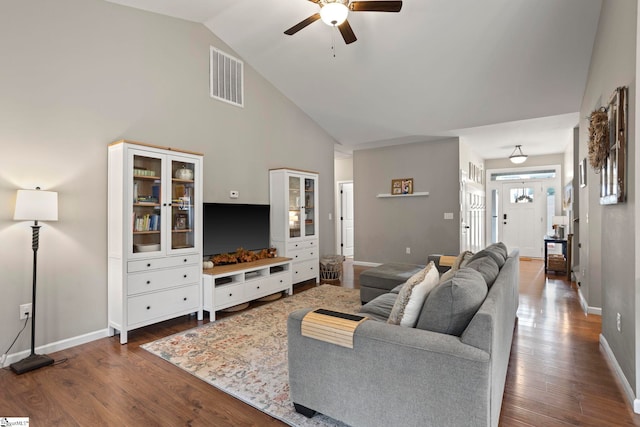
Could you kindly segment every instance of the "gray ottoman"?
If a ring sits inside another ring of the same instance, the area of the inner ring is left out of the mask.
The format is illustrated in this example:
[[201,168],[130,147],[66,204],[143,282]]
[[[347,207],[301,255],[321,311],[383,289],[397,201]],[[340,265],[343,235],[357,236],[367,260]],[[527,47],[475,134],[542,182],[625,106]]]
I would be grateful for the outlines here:
[[420,265],[397,263],[387,263],[364,271],[359,275],[361,300],[363,304],[368,302],[380,295],[387,293],[398,285],[405,282],[413,275],[425,267]]

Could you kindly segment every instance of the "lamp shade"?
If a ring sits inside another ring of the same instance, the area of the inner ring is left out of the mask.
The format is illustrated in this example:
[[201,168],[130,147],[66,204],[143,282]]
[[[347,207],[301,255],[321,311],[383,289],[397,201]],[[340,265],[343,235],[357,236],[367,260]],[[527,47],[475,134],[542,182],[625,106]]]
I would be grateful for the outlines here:
[[553,216],[552,221],[553,224],[556,225],[561,225],[565,226],[569,224],[568,217],[569,216]]
[[14,215],[14,220],[19,221],[23,220],[46,221],[58,221],[58,192],[44,191],[37,189],[35,190],[18,190]]
[[527,159],[529,155],[526,155],[522,152],[521,145],[516,145],[515,149],[509,157],[510,161],[515,164],[520,164],[524,163]]
[[346,5],[337,1],[332,3],[328,3],[323,6],[320,11],[320,14],[322,21],[331,26],[337,26],[343,23],[346,19],[348,15],[348,9]]

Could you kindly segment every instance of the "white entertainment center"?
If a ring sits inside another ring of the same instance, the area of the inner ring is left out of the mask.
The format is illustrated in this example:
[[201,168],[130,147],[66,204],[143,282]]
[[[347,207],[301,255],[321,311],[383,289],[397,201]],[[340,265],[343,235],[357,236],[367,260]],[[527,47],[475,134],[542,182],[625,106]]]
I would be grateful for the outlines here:
[[217,266],[213,268],[203,270],[203,309],[209,312],[210,321],[214,321],[216,311],[231,307],[284,291],[289,295],[293,294],[291,259],[282,257],[264,259],[245,263]]

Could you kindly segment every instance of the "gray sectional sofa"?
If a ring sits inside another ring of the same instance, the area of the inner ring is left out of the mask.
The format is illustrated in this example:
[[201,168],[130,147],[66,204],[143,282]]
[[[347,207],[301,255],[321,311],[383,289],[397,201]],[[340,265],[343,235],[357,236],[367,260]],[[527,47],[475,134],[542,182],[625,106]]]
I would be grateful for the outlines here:
[[[294,311],[288,318],[288,359],[291,397],[298,411],[311,417],[316,411],[353,426],[497,426],[499,418],[518,304],[519,254],[516,248],[502,262],[493,258],[498,250],[491,246],[471,257],[465,267],[457,266],[427,295],[415,328],[386,323],[402,285],[373,299],[362,307],[362,314],[370,318],[358,326],[354,333],[353,349],[300,335],[303,317],[312,309]],[[479,306],[469,311],[464,298],[479,299]]]

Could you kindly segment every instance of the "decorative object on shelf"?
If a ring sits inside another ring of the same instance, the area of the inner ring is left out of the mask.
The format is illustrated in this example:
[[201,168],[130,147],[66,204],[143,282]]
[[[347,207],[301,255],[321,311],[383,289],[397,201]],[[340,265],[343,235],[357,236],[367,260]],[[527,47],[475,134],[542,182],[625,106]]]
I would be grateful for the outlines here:
[[189,228],[188,225],[188,215],[185,213],[177,213],[175,215],[174,228],[177,230],[185,230]]
[[175,177],[176,179],[187,180],[193,180],[194,174],[193,170],[189,169],[186,165],[184,165],[179,169],[177,169],[175,173]]
[[586,158],[583,158],[581,162],[579,164],[579,185],[582,189],[583,188],[587,186],[587,180],[586,176],[587,173]]
[[603,142],[607,145],[605,158],[600,168],[600,204],[605,205],[622,203],[626,202],[627,162],[627,101],[628,87],[617,87],[610,99],[607,110],[608,116],[608,127],[609,131],[608,138]]
[[413,194],[413,178],[403,178],[399,179],[392,179],[391,192],[392,195]]
[[30,316],[31,316],[31,351],[30,355],[23,359],[10,365],[10,367],[16,374],[20,374],[53,364],[55,360],[45,355],[35,354],[36,297],[37,261],[37,252],[39,248],[39,228],[38,221],[58,221],[58,193],[50,191],[42,191],[39,186],[34,190],[18,190],[17,195],[14,216],[14,220],[18,221],[33,220],[32,231],[33,266],[32,281],[32,304]]
[[552,222],[555,235],[553,237],[556,239],[565,239],[565,228],[569,223],[569,216],[553,216]]
[[521,145],[516,145],[514,150],[510,156],[509,155],[509,159],[512,163],[516,164],[520,164],[524,163],[527,159],[529,155],[526,155],[522,152]]
[[609,148],[609,121],[607,109],[604,106],[599,109],[591,113],[589,125],[589,140],[588,147],[589,163],[596,173],[599,173],[601,168],[605,163]]
[[235,253],[218,254],[211,258],[214,266],[222,265],[235,264],[254,261],[262,259],[273,258],[277,257],[277,252],[276,248],[263,249],[259,251],[249,251],[239,247]]

